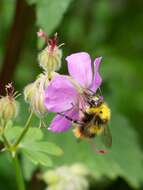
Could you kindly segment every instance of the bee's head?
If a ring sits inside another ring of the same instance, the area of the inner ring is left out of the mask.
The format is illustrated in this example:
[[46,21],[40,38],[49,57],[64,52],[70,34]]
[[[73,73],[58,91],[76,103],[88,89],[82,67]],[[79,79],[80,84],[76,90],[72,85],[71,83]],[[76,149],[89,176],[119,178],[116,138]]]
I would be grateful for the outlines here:
[[106,103],[104,102],[102,97],[98,97],[96,96],[94,97],[90,100],[89,105],[86,109],[86,112],[89,114],[94,114],[99,118],[104,121],[109,121],[111,116],[111,112],[110,109]]
[[91,96],[88,100],[89,105],[93,107],[97,107],[101,105],[103,102],[103,96]]
[[111,117],[111,113],[110,109],[107,104],[103,102],[102,104],[101,102],[101,106],[100,104],[96,109],[96,113],[99,117],[101,120],[105,120],[109,121]]

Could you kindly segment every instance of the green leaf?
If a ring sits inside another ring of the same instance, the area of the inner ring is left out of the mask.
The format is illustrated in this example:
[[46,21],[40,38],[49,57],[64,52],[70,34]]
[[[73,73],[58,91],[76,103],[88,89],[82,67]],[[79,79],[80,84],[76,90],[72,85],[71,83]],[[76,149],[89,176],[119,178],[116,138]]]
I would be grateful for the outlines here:
[[38,152],[26,149],[23,149],[23,153],[24,153],[26,157],[27,155],[27,158],[31,160],[34,164],[41,164],[45,166],[51,167],[52,165],[52,161],[47,154],[40,152],[36,151]]
[[44,136],[42,130],[39,128],[34,127],[30,127],[28,130],[28,131],[25,136],[23,140],[23,142],[28,142],[41,140],[43,137]]
[[54,29],[58,26],[62,19],[64,14],[66,11],[72,0],[40,0],[41,1],[37,1],[37,25],[43,29],[48,35],[52,33]]
[[41,152],[53,155],[60,156],[63,152],[58,146],[50,142],[44,141],[33,141],[35,142],[28,143],[24,143],[20,146],[23,148],[27,148],[25,149],[31,150],[37,152]]
[[[57,156],[59,156],[63,153],[61,149],[56,145],[55,144],[50,142],[44,141],[44,135],[42,129],[31,127],[27,132],[22,140],[19,145],[19,148],[33,163],[37,164],[39,163],[43,165],[50,166],[52,165],[52,162],[48,155],[49,154]],[[14,142],[12,143],[16,142],[16,140],[21,134],[23,130],[23,128],[19,127],[7,127],[5,133],[5,134],[9,141]],[[46,132],[48,132],[47,129]]]
[[32,175],[36,169],[37,166],[32,162],[28,159],[26,158],[28,157],[24,156],[22,158],[22,165],[24,165],[23,170],[24,177],[27,181],[31,181],[30,180],[32,176]]
[[[23,153],[27,156],[27,158],[31,160],[34,164],[38,164],[38,163],[43,165],[50,166],[52,165],[52,162],[48,155],[49,154],[53,155],[58,156],[62,154],[62,150],[56,145],[55,144],[50,142],[44,141],[44,135],[42,129],[36,128],[29,128],[25,136],[22,140],[19,145],[19,147]],[[17,127],[12,128],[15,130],[15,129],[19,131],[18,129],[20,129]],[[47,130],[46,131],[47,133]]]
[[21,149],[25,154],[34,164],[38,164],[38,163],[43,165],[50,166],[52,165],[51,159],[49,158],[48,154],[55,155],[55,156],[59,156],[63,153],[61,149],[56,145],[50,142],[44,141],[37,141],[37,139],[32,139],[31,137],[31,141],[28,137],[26,142],[25,140],[20,143],[20,147]]
[[38,164],[38,161],[34,155],[34,154],[31,153],[33,152],[26,149],[22,149],[22,151],[28,159],[32,161],[34,164]]
[[5,135],[9,141],[14,142],[20,135],[23,129],[21,128],[23,127],[18,126],[20,127],[14,127],[8,126],[10,127],[7,127],[5,131]]
[[[22,142],[29,142],[37,140],[41,140],[43,137],[44,136],[42,130],[38,128],[32,127],[30,127],[28,131],[22,140]],[[5,135],[8,139],[8,140],[12,142],[16,141],[16,140],[20,135],[22,132],[24,128],[20,126],[14,126],[13,128],[10,122],[9,124],[6,128],[5,131]]]
[[37,3],[37,0],[27,0],[27,3],[30,5]]
[[7,189],[13,190],[17,189],[17,184],[16,186],[14,171],[14,167],[11,161],[11,159],[9,153],[4,153],[2,154],[1,152],[0,157],[0,172],[1,170],[0,175],[0,189],[4,190],[8,190]]
[[12,127],[13,127],[13,121],[11,120],[9,120],[6,124],[5,128],[8,129]]
[[[27,142],[27,141],[29,142],[37,140],[41,140],[44,135],[43,134],[42,130],[38,128],[32,127],[30,127],[28,131],[24,137],[22,141]],[[11,141],[15,141],[20,135],[22,132],[24,128],[20,126],[17,126],[11,127],[11,125],[7,127],[6,126],[5,134],[7,138]]]

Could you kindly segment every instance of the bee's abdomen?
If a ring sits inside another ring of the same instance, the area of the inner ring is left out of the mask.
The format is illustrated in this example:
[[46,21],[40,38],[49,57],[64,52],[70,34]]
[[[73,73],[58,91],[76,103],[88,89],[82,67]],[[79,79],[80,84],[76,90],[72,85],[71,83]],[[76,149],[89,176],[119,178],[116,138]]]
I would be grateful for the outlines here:
[[105,125],[109,122],[108,121],[104,119],[105,120],[101,119],[98,115],[95,120],[95,124],[96,122],[99,126],[101,125]]
[[95,133],[95,132],[91,130],[92,126],[88,125],[90,126],[86,125],[82,125],[84,126],[80,126],[80,130],[81,134],[83,134],[84,137],[89,138],[94,138],[96,134]]
[[95,114],[91,114],[85,113],[84,117],[82,119],[83,124],[84,123],[88,123],[89,122],[93,119],[94,115]]

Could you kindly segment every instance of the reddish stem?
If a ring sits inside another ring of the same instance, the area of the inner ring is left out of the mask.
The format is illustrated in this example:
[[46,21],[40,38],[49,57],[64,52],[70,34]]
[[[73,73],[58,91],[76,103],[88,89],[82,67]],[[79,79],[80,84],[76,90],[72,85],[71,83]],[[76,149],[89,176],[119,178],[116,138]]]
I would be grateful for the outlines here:
[[32,24],[31,23],[35,18],[35,16],[34,7],[27,4],[26,0],[17,0],[16,3],[15,13],[13,22],[10,33],[7,40],[6,49],[3,63],[0,74],[0,93],[2,94],[4,93],[5,85],[9,82],[11,82],[14,75],[15,70],[19,62],[20,55],[22,50],[25,38],[26,33],[27,33],[29,28]]

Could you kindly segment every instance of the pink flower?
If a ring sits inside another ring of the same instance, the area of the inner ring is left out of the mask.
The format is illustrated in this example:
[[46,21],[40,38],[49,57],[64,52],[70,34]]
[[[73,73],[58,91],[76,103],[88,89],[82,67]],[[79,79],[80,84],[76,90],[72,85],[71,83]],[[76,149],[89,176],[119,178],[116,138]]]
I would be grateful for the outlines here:
[[[47,88],[45,92],[45,105],[48,110],[52,112],[61,113],[56,115],[49,128],[49,130],[53,131],[54,132],[63,132],[67,130],[71,127],[72,123],[73,122],[69,120],[61,115],[62,113],[73,120],[78,120],[80,116],[80,109],[84,107],[85,101],[85,92],[91,91],[96,92],[96,90],[100,87],[102,80],[98,71],[99,71],[99,66],[101,61],[101,57],[96,58],[94,62],[92,64],[89,54],[84,52],[79,52],[81,53],[76,53],[72,54],[66,58],[66,60],[68,64],[68,69],[70,76],[63,75],[59,75],[55,77],[54,78],[51,82]],[[93,70],[92,72],[92,68],[93,66]]]

